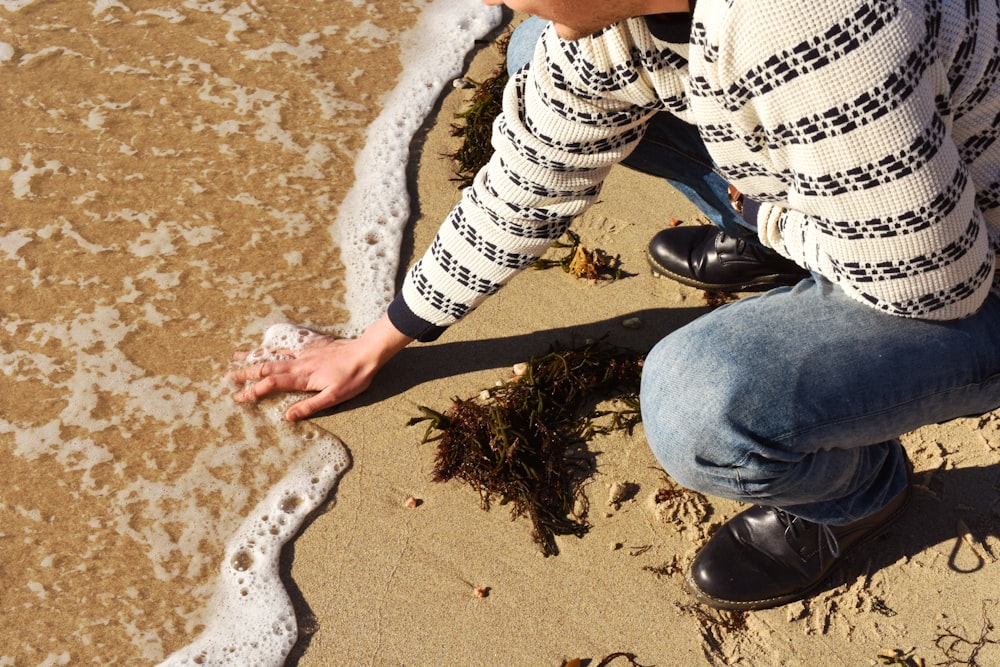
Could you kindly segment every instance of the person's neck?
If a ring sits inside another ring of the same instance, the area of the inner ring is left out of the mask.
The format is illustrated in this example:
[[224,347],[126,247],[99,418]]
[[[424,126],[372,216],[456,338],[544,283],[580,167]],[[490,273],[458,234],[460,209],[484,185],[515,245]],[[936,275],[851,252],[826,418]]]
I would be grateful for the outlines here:
[[642,15],[686,13],[690,12],[694,3],[689,0],[645,0]]

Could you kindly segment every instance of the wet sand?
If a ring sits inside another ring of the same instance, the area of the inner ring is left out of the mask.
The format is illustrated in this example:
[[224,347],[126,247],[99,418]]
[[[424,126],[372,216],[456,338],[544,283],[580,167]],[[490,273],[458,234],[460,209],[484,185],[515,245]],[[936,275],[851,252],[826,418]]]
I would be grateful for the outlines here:
[[223,377],[232,349],[257,344],[266,324],[282,320],[334,329],[349,316],[343,305],[345,268],[329,229],[342,198],[354,180],[352,164],[401,67],[392,42],[416,21],[418,3],[377,3],[74,2],[5,2],[0,10],[0,58],[5,101],[0,105],[0,321],[0,478],[1,664],[151,664],[190,638],[199,626],[227,537],[301,452],[297,446],[281,446],[255,414],[232,406]]

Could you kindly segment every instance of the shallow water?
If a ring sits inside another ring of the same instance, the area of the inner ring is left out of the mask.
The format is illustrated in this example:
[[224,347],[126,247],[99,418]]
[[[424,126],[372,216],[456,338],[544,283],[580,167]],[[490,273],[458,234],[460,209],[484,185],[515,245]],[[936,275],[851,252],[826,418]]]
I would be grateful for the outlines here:
[[[353,167],[402,74],[399,44],[432,4],[479,8],[477,1],[335,0],[305,2],[97,0],[0,0],[0,451],[0,610],[0,665],[152,663],[189,642],[201,626],[226,541],[245,516],[308,448],[302,439],[278,437],[269,420],[231,403],[223,376],[233,348],[257,345],[268,323],[290,321],[331,331],[349,330],[345,274],[364,267],[354,246],[343,256],[330,229],[356,179]],[[375,246],[389,266],[399,230],[393,226]],[[405,206],[389,222],[406,221]]]

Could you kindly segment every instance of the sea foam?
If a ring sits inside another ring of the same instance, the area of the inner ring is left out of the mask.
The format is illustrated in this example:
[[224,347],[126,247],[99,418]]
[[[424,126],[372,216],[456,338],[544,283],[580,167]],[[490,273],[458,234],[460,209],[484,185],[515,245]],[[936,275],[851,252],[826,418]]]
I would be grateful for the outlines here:
[[403,37],[401,59],[405,66],[397,85],[387,97],[383,111],[369,128],[366,143],[355,163],[355,183],[344,199],[331,232],[338,241],[347,271],[345,304],[351,315],[345,330],[346,335],[355,335],[380,316],[394,295],[402,234],[410,214],[406,175],[410,144],[447,82],[459,74],[464,56],[474,47],[474,42],[496,28],[501,18],[500,7],[483,5],[479,0],[434,0],[422,12],[417,25]]
[[[346,304],[351,314],[347,333],[357,333],[378,317],[393,295],[402,231],[410,215],[405,172],[411,141],[448,81],[460,72],[461,63],[476,41],[498,25],[500,9],[465,0],[435,0],[423,11],[416,28],[406,34],[402,48],[403,71],[398,85],[386,99],[384,109],[369,130],[366,143],[355,164],[356,182],[344,201],[332,232],[339,241],[347,271]],[[298,637],[294,611],[279,576],[278,563],[282,546],[296,533],[304,520],[324,499],[348,465],[347,449],[332,435],[325,435],[250,514],[228,543],[205,629],[193,643],[171,655],[162,665],[281,665]],[[244,361],[249,364],[272,358],[281,350],[299,351],[319,334],[291,325],[281,324],[268,327],[262,346]],[[281,420],[285,407],[301,397],[293,395],[267,409],[282,434],[291,427]]]
[[[313,444],[285,476],[252,511],[229,540],[209,608],[205,628],[193,643],[172,654],[161,664],[165,667],[188,665],[238,665],[242,667],[264,667],[281,665],[297,640],[297,626],[293,607],[280,579],[279,562],[282,546],[297,533],[306,517],[323,502],[349,463],[349,455],[342,441],[310,424],[290,424],[282,418],[286,406],[304,396],[291,394],[263,404],[265,417],[275,425],[280,440],[308,440]],[[299,351],[320,335],[285,323],[268,327],[262,346],[249,355],[244,363],[251,364],[277,358],[281,351]]]
[[[356,330],[376,317],[391,295],[402,229],[409,218],[405,174],[410,141],[467,52],[500,16],[476,0],[343,0],[305,5],[184,0],[161,12],[142,0],[0,0],[0,68],[18,104],[0,109],[7,126],[25,128],[0,140],[0,261],[5,280],[0,289],[0,451],[4,456],[0,535],[7,560],[20,566],[5,572],[8,641],[0,641],[0,664],[154,664],[196,638],[176,659],[278,665],[295,635],[273,557],[343,470],[339,443],[313,427],[284,425],[272,403],[249,409],[233,404],[221,375],[231,348],[258,340],[267,323],[292,321],[332,328],[349,317],[343,306],[345,264]],[[272,632],[265,645],[244,642],[239,625]],[[269,344],[288,334],[298,342],[298,327],[269,329]],[[331,223],[338,212],[343,250],[331,242]],[[239,553],[255,557],[238,576],[231,571]],[[244,617],[244,596],[262,608],[261,616]],[[304,499],[289,513],[280,507],[285,497]],[[353,183],[351,201],[338,207]]]

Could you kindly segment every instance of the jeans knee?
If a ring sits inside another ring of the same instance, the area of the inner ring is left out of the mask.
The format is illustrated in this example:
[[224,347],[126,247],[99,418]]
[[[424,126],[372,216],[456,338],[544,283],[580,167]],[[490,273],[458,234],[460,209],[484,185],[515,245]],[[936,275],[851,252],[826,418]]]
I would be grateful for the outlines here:
[[734,485],[738,485],[736,466],[743,456],[739,442],[732,431],[740,429],[733,420],[742,408],[735,399],[739,391],[727,378],[734,376],[728,360],[713,353],[706,353],[706,348],[678,331],[660,342],[649,354],[644,365],[640,395],[641,410],[646,437],[652,451],[665,472],[686,488],[712,494],[730,496]]
[[540,38],[541,34],[548,25],[548,21],[532,16],[523,21],[514,31],[508,43],[507,52],[507,73],[512,76],[532,59],[536,45]]

